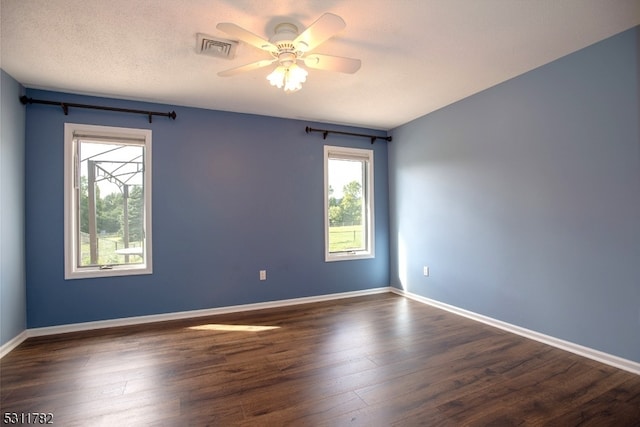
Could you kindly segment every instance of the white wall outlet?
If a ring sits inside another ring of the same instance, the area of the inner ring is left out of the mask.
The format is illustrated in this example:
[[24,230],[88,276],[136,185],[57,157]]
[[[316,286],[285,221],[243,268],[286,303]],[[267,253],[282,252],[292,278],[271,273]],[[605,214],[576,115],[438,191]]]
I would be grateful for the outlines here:
[[266,279],[266,270],[260,270],[259,273],[259,278],[261,281],[265,281]]
[[423,275],[425,276],[429,276],[429,267],[427,266],[423,266]]

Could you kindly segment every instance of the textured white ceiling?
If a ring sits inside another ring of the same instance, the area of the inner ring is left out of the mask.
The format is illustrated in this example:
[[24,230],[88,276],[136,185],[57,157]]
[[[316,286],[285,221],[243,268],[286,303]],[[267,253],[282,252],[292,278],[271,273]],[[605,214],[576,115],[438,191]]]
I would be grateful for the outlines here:
[[[1,0],[1,67],[26,87],[138,100],[383,129],[392,128],[613,35],[640,24],[640,0],[280,0]],[[196,50],[196,33],[229,38],[215,28],[218,22],[233,22],[267,39],[278,22],[287,21],[304,28],[326,12],[337,14],[347,22],[346,29],[317,48],[315,52],[362,59],[362,68],[354,75],[311,70],[302,90],[289,95],[267,84],[268,67],[233,77],[219,78],[216,72],[269,57],[267,53],[241,42],[234,60],[199,55]]]

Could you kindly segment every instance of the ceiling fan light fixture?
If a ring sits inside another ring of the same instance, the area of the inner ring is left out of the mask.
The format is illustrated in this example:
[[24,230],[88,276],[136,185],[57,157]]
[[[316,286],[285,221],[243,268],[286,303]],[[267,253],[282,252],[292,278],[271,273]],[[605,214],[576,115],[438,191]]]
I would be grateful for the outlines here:
[[331,13],[325,13],[308,27],[300,33],[297,26],[291,23],[285,22],[276,25],[273,36],[267,40],[233,23],[217,23],[216,28],[250,45],[268,52],[272,58],[267,60],[261,60],[241,66],[218,72],[219,76],[226,77],[268,66],[277,62],[277,67],[266,77],[271,85],[282,89],[286,92],[294,92],[300,90],[306,79],[308,73],[306,69],[300,67],[297,63],[302,63],[310,69],[334,71],[353,74],[361,67],[361,61],[357,59],[314,53],[315,48],[344,29],[346,25],[343,19]]
[[267,80],[269,80],[270,84],[279,88],[283,88],[282,87],[284,83],[284,78],[286,70],[283,66],[279,66],[274,69],[274,71],[267,76]]
[[304,83],[308,74],[306,70],[293,63],[288,68],[281,65],[277,67],[272,73],[267,76],[267,78],[272,86],[275,86],[280,89],[284,87],[284,92],[294,92],[300,90],[302,87],[302,83]]

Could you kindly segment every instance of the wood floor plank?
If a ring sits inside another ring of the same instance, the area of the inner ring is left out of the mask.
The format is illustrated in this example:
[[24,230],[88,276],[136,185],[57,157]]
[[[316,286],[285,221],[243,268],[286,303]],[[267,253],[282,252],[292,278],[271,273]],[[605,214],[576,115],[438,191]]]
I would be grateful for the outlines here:
[[238,425],[247,426],[276,426],[291,425],[295,426],[320,425],[329,425],[326,421],[339,417],[344,414],[366,407],[366,405],[354,392],[350,392],[342,394],[334,395],[317,399],[307,399],[296,405],[291,405],[281,409],[248,417]]
[[192,319],[56,335],[28,339],[0,361],[0,402],[4,412],[53,412],[56,425],[74,426],[97,425],[114,426],[143,425],[158,426],[211,425],[412,426],[416,425],[445,426],[527,425],[536,426],[640,426],[640,377],[389,293],[369,296]]

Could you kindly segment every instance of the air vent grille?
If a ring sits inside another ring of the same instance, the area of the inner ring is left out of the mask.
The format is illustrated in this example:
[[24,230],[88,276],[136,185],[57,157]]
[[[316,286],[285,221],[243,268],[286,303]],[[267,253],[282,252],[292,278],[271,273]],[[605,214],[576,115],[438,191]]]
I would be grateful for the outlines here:
[[238,42],[214,37],[203,34],[198,34],[197,49],[198,53],[211,56],[228,59],[234,59]]

